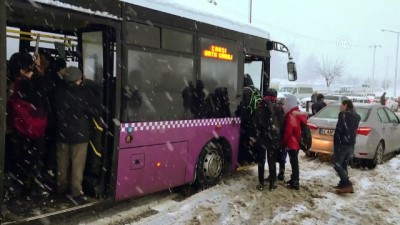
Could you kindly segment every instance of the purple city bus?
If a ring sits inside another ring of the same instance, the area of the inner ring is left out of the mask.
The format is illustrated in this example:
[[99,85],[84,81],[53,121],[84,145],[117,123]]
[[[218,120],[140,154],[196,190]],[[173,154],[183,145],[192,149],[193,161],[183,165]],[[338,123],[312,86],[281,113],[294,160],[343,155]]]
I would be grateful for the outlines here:
[[[270,51],[274,50],[289,53],[285,45],[270,40],[269,35],[258,28],[201,13],[158,1],[129,1],[105,0],[89,1],[67,0],[52,1],[46,0],[5,0],[6,4],[0,3],[0,26],[5,32],[0,32],[2,42],[0,59],[4,62],[15,52],[27,52],[33,54],[44,50],[52,56],[65,59],[67,64],[79,67],[83,72],[87,85],[97,88],[96,97],[102,101],[102,115],[93,126],[93,136],[89,145],[83,180],[83,190],[89,201],[79,204],[65,196],[60,196],[55,193],[57,171],[55,141],[51,133],[46,135],[46,156],[43,162],[45,171],[37,182],[41,193],[47,193],[28,200],[20,196],[22,185],[15,170],[18,165],[14,165],[16,146],[12,142],[13,130],[6,125],[7,118],[2,116],[0,135],[0,163],[3,173],[0,186],[3,197],[1,222],[27,221],[88,207],[107,201],[114,202],[138,197],[179,186],[195,184],[202,189],[217,184],[224,173],[232,173],[242,166],[243,160],[239,156],[240,118],[235,116],[235,111],[242,99],[243,78],[245,73],[250,75],[256,87],[262,91],[269,87],[270,77]],[[13,84],[2,65],[0,73],[2,88],[0,114],[5,116],[6,101],[12,91]],[[295,66],[289,55],[288,71],[290,80],[296,80]]]

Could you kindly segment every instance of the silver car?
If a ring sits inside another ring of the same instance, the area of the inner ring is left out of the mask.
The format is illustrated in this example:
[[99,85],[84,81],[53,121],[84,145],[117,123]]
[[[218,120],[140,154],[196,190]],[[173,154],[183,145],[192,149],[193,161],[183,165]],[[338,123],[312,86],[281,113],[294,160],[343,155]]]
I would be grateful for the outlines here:
[[[397,116],[390,110],[386,107],[376,104],[354,103],[355,110],[361,117],[361,119],[357,133],[354,157],[351,163],[352,166],[357,166],[361,162],[367,162],[368,167],[373,168],[378,164],[382,163],[383,156],[389,154],[396,152],[400,149],[400,122]],[[338,115],[340,110],[339,108],[341,103],[333,103],[324,108],[314,116],[308,119],[308,125],[310,128],[312,135],[312,145],[310,151],[316,153],[333,154],[333,137],[336,126]]]
[[324,98],[324,102],[328,104],[337,103],[335,102],[340,102],[340,103],[344,100],[348,100],[350,99],[346,96],[342,95],[325,95]]

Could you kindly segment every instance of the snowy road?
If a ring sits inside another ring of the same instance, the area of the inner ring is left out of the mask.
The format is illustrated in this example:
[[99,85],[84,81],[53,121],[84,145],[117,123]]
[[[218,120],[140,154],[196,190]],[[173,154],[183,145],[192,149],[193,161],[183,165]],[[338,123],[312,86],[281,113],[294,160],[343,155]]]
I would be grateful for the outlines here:
[[[355,169],[350,169],[350,176],[355,185],[356,193],[343,196],[336,195],[332,186],[337,184],[338,178],[330,164],[318,160],[308,160],[302,152],[300,157],[301,179],[301,191],[295,191],[287,189],[280,182],[278,189],[272,192],[268,191],[261,192],[255,189],[257,183],[256,172],[256,167],[237,173],[231,177],[225,178],[221,184],[192,196],[180,202],[166,200],[164,204],[160,204],[147,207],[148,216],[144,212],[145,218],[133,218],[129,211],[135,210],[134,208],[111,214],[103,213],[96,218],[81,220],[79,224],[141,224],[145,225],[174,224],[197,225],[202,224],[207,225],[216,224],[300,224],[304,225],[327,224],[399,224],[400,218],[400,207],[398,203],[400,199],[400,156],[392,159],[388,162],[379,166],[375,170]],[[286,178],[290,173],[290,165],[287,164]]]

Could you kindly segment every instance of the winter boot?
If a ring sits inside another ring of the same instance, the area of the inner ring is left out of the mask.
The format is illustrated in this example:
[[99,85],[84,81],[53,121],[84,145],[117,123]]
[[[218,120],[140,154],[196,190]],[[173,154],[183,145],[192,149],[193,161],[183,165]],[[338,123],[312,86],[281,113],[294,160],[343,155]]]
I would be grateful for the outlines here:
[[276,186],[275,181],[271,180],[269,182],[269,187],[270,191],[274,190],[277,188],[277,184]]
[[334,187],[335,189],[339,189],[345,186],[346,186],[342,181],[338,181],[340,182],[335,186]]
[[256,186],[257,190],[262,191],[264,190],[264,187],[265,185],[261,183],[262,184],[260,184]]
[[292,189],[299,190],[300,188],[299,181],[288,180],[290,181],[286,182],[286,187],[290,189]]
[[278,180],[280,181],[284,181],[284,171],[280,171],[277,177]]
[[349,185],[341,187],[338,191],[337,189],[337,194],[341,194],[354,193],[354,189],[352,184]]

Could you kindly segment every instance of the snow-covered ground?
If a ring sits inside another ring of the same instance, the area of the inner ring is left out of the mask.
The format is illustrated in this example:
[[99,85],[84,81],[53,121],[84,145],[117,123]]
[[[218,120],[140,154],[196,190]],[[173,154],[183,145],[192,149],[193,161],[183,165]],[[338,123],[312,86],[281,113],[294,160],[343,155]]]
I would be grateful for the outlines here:
[[[238,224],[299,224],[303,225],[348,224],[361,224],[365,225],[376,224],[400,224],[400,155],[373,170],[359,169],[350,169],[349,172],[355,188],[355,193],[342,196],[336,195],[333,186],[337,184],[339,180],[330,163],[318,160],[310,160],[300,153],[300,169],[301,189],[297,191],[288,189],[280,182],[277,189],[272,192],[266,189],[263,192],[256,190],[257,180],[257,168],[253,167],[246,171],[239,172],[230,177],[224,178],[221,184],[198,193],[180,202],[176,202],[166,207],[156,214],[135,222],[124,223],[123,217],[128,217],[131,209],[88,223],[81,222],[81,224],[116,224],[173,225],[183,224],[187,225]],[[287,163],[286,179],[291,173],[290,164]]]

